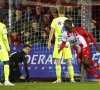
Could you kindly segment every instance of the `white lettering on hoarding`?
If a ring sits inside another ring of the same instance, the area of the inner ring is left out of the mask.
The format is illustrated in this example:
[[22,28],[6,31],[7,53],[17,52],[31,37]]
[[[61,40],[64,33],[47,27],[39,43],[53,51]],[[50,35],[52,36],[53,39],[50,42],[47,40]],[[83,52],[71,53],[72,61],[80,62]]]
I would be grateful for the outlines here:
[[39,57],[38,64],[41,64],[39,63],[44,64],[45,55],[40,55]]
[[[35,60],[36,61],[37,60],[38,56],[39,55],[33,55],[30,61],[32,65],[33,64],[36,64]],[[31,57],[31,56],[30,55],[30,57]]]
[[52,64],[53,60],[52,59],[52,55],[49,55],[45,63],[45,64],[49,63]]
[[97,60],[98,62],[96,63],[100,63],[100,53],[95,53],[97,54],[93,54],[92,60],[95,60],[93,61]]
[[[55,64],[55,61],[52,57],[52,55],[48,55],[46,58],[46,55],[37,55],[29,56],[31,55],[26,55],[27,59],[28,59],[27,63],[36,64]],[[61,60],[61,64],[66,64],[66,60],[65,62],[63,58]]]
[[62,64],[66,64],[66,59],[65,61],[63,57],[62,56],[61,63]]
[[30,68],[32,67],[28,67],[28,70],[32,69]]
[[38,67],[35,67],[35,71],[37,68]]

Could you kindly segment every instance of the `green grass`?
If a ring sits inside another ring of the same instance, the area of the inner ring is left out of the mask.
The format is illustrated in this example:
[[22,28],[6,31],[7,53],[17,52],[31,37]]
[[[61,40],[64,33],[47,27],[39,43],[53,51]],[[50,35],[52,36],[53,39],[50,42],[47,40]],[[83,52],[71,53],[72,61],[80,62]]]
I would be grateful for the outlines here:
[[97,84],[97,82],[76,82],[78,83],[65,82],[54,84],[51,82],[39,82],[35,83],[15,83],[15,86],[0,86],[0,90],[100,90],[100,84]]

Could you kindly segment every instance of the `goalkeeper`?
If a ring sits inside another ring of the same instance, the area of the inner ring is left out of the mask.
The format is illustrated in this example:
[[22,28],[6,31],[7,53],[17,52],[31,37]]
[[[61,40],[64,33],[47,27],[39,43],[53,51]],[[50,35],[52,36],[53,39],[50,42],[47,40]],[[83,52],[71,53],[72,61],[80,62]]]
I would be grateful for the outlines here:
[[72,61],[72,55],[70,47],[70,43],[68,42],[67,41],[67,45],[59,55],[58,50],[60,47],[60,45],[62,41],[62,33],[64,32],[62,28],[63,28],[64,21],[68,19],[69,18],[64,17],[64,13],[65,11],[63,6],[59,6],[58,9],[58,11],[59,17],[54,19],[53,20],[51,24],[51,30],[49,35],[48,48],[49,50],[51,47],[51,40],[53,36],[54,32],[55,34],[55,46],[54,47],[53,58],[57,59],[56,60],[56,72],[57,80],[54,82],[52,83],[60,83],[61,81],[61,65],[60,61],[61,63],[60,59],[62,58],[62,53],[64,57],[64,60],[65,58],[68,65],[68,71],[70,75],[71,81],[71,82],[75,82],[74,79],[74,71],[72,63],[71,59]]
[[[28,81],[29,82],[30,81],[28,69],[27,60],[25,56],[25,55],[29,54],[30,50],[31,50],[31,46],[27,45],[24,45],[21,51],[16,52],[11,54],[10,57],[10,80],[16,82],[16,81],[19,82],[17,81],[22,82]],[[26,79],[25,77],[21,72],[19,67],[20,63],[24,62],[22,63],[24,63],[24,67],[26,72]]]
[[[3,16],[1,12],[0,15],[0,61],[3,62],[4,66],[4,76],[5,80],[4,85],[7,85],[5,86],[10,85],[15,85],[11,83],[10,84],[9,77],[9,54],[8,54],[10,51],[10,49],[7,36],[7,31],[6,26],[2,23],[3,19]],[[1,82],[0,85],[2,85]]]

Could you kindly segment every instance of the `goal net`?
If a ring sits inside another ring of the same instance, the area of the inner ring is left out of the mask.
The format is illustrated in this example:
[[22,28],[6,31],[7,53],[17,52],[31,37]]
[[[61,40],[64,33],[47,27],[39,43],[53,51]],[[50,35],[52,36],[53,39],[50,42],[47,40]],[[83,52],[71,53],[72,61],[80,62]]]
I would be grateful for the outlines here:
[[[65,8],[65,16],[71,19],[73,22],[75,26],[83,27],[84,28],[93,34],[99,44],[100,39],[100,35],[99,33],[100,27],[99,22],[100,24],[100,14],[99,16],[100,1],[98,0],[0,0],[0,11],[3,15],[3,23],[5,23],[7,27],[9,34],[8,33],[9,39],[9,41],[12,53],[22,49],[23,44],[31,44],[32,46],[32,48],[30,54],[26,56],[28,59],[28,64],[30,72],[30,77],[33,78],[37,79],[40,78],[56,78],[55,65],[54,59],[52,57],[54,41],[55,41],[53,36],[52,43],[52,47],[50,51],[47,48],[47,43],[49,35],[50,29],[50,25],[53,19],[57,17],[58,17],[57,8],[58,5],[63,5]],[[79,66],[75,52],[73,50],[73,58],[72,62],[74,66],[74,69],[76,73],[80,73],[80,66]],[[61,61],[62,67],[62,78],[66,77],[65,76],[65,72],[69,71],[67,69],[66,61],[63,60],[63,57]],[[92,44],[91,46],[92,49],[91,54],[91,58],[96,58],[92,56],[95,54],[99,57],[96,53],[95,47]],[[25,72],[22,64],[21,67],[20,65],[23,74],[25,74]],[[96,60],[96,62],[100,62],[100,61]],[[0,71],[1,73],[1,69]]]

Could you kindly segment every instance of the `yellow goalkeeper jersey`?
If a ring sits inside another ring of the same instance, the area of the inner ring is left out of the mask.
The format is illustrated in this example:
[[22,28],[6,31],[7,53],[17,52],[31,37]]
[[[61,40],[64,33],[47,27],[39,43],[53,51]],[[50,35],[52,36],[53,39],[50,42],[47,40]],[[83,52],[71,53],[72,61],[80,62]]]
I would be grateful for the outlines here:
[[5,50],[10,51],[9,43],[8,43],[7,30],[5,24],[4,24],[0,22],[0,52],[7,51]]
[[64,21],[68,19],[69,18],[63,17],[59,17],[54,19],[53,20],[51,24],[51,27],[54,28],[55,32],[55,43],[54,47],[53,58],[61,59],[61,58],[63,54],[64,59],[68,59],[72,58],[72,55],[70,47],[70,43],[68,41],[66,44],[65,48],[59,53],[58,54],[58,50],[62,42],[62,33],[64,32],[65,28],[63,27],[64,25]]
[[62,40],[62,34],[64,29],[62,29],[64,24],[65,23],[63,22],[69,18],[63,17],[59,17],[54,19],[53,20],[51,24],[51,27],[54,28],[55,32],[55,36],[56,42],[61,42]]

